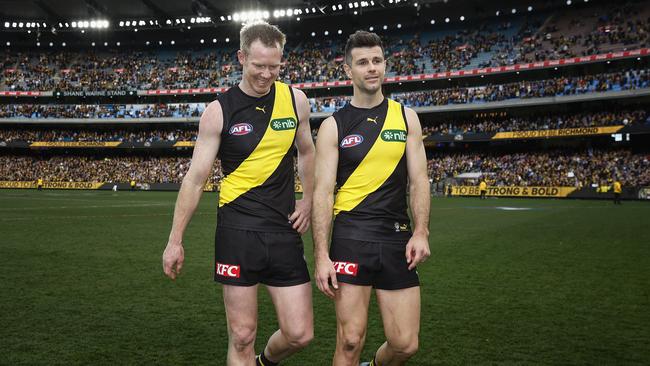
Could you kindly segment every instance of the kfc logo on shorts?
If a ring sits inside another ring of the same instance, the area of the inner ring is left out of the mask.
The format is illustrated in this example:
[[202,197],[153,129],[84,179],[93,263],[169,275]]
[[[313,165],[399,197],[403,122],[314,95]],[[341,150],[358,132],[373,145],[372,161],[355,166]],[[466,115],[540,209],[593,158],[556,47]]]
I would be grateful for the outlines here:
[[240,276],[240,266],[236,265],[224,264],[216,262],[216,274],[221,276],[235,278],[239,278]]
[[334,268],[336,272],[336,273],[346,275],[357,276],[358,267],[358,263],[340,262],[333,262]]
[[348,148],[356,146],[362,143],[364,139],[362,135],[356,134],[352,134],[354,135],[349,135],[343,138],[343,139],[340,144],[341,148]]
[[245,135],[250,133],[253,131],[253,127],[251,124],[247,123],[237,123],[230,128],[229,133],[236,136]]

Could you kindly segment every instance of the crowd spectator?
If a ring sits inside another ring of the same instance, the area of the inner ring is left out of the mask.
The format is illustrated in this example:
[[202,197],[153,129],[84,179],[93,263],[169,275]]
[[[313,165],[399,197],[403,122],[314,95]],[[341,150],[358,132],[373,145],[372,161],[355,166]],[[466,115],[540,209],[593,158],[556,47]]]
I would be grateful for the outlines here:
[[195,125],[194,128],[152,129],[128,129],[92,130],[76,128],[63,129],[59,128],[52,129],[36,128],[4,129],[0,129],[0,141],[9,142],[25,142],[30,143],[42,141],[43,142],[128,142],[132,143],[149,142],[155,142],[196,141],[197,137],[197,129]]
[[487,177],[491,185],[498,186],[559,186],[584,187],[601,184],[617,176],[624,186],[637,186],[650,184],[650,154],[634,154],[627,150],[590,150],[579,152],[564,150],[557,150],[549,152],[533,152],[506,154],[495,153],[437,154],[427,163],[431,182],[439,182],[449,178],[453,178],[463,173],[480,173]]
[[[525,81],[502,84],[471,87],[459,87],[426,91],[392,93],[390,97],[410,107],[422,107],[455,104],[482,103],[507,100],[581,94],[617,90],[630,90],[650,87],[650,68],[609,73],[531,81]],[[156,118],[173,117],[178,118],[199,117],[208,103],[176,104],[156,104],[62,105],[8,104],[0,106],[0,118],[116,118],[120,119],[139,118]],[[345,106],[350,100],[349,96],[310,98],[312,112],[320,112],[331,113]]]
[[[424,135],[448,135],[518,131],[541,130],[619,125],[650,124],[650,112],[644,109],[632,110],[593,112],[582,112],[551,114],[540,116],[533,115],[525,116],[474,118],[467,120],[444,121],[429,125],[424,122],[423,131]],[[99,142],[115,141],[124,142],[195,141],[197,137],[197,125],[188,124],[181,128],[120,128],[102,129],[85,127],[53,128],[21,126],[20,128],[0,128],[0,141],[9,142],[17,141],[30,143],[39,141],[54,142],[88,141]],[[313,133],[315,138],[318,129],[314,129]]]
[[[527,15],[515,25],[509,21],[503,22],[496,18],[474,26],[451,33],[443,30],[438,33],[427,30],[397,37],[385,37],[388,75],[407,75],[456,70],[471,67],[483,67],[589,55],[620,49],[650,47],[650,19],[635,7],[613,7],[601,9],[604,15],[592,18],[576,17],[560,28],[553,22],[545,22],[543,18]],[[237,61],[235,44],[215,49],[184,49],[172,55],[163,50],[121,50],[117,49],[74,51],[15,52],[7,49],[0,57],[3,72],[0,76],[0,90],[29,91],[35,90],[46,91],[116,90],[121,91],[215,87],[229,87],[238,82],[241,67]],[[280,80],[291,83],[343,80],[347,78],[342,68],[344,43],[333,38],[287,45]],[[480,54],[484,56],[479,62],[474,62]],[[559,15],[551,15],[552,20]]]
[[[429,174],[432,182],[440,182],[463,173],[480,173],[488,178],[491,186],[560,186],[583,187],[602,184],[615,176],[626,186],[650,185],[650,154],[633,153],[628,150],[588,150],[584,151],[554,150],[552,151],[516,153],[467,153],[459,154],[437,153],[428,162]],[[192,162],[189,157],[111,156],[75,156],[71,155],[39,156],[26,156],[0,155],[0,181],[34,181],[41,178],[48,181],[107,182],[128,182],[132,180],[143,183],[180,183]],[[224,177],[218,160],[208,181],[216,183]]]
[[[552,79],[532,81],[525,81],[502,84],[471,87],[459,87],[426,91],[392,93],[390,97],[410,107],[423,107],[456,104],[480,103],[500,101],[511,99],[524,99],[555,96],[582,94],[615,90],[630,90],[650,87],[650,69],[642,69],[640,70],[628,70],[619,72],[570,77],[560,77]],[[332,112],[345,106],[350,100],[349,96],[311,98],[312,112]]]
[[589,127],[595,127],[615,125],[650,124],[650,113],[646,110],[627,110],[614,112],[591,112],[548,114],[541,116],[512,117],[502,118],[475,118],[468,121],[463,120],[438,123],[434,125],[423,127],[423,133],[429,135],[452,135],[474,133],[482,133],[539,130],[559,129]]
[[615,3],[610,6],[596,8],[586,16],[575,16],[570,13],[552,20],[535,34],[522,40],[518,55],[514,58],[514,62],[536,62],[552,59],[578,57],[635,48],[644,48],[650,46],[650,19],[647,8],[640,7],[636,4],[629,3],[622,6]]
[[[124,183],[133,180],[139,183],[181,183],[184,176],[189,168],[191,162],[190,158],[182,157],[120,156],[53,156],[47,157],[0,155],[0,181],[34,181],[41,178],[46,181],[95,182]],[[213,183],[219,182],[223,178],[219,160],[214,165],[209,181]]]
[[650,87],[650,70],[646,69],[630,70],[613,73],[588,75],[571,77],[567,76],[544,80],[515,82],[511,83],[473,87],[442,89],[427,91],[393,93],[392,98],[410,107],[419,107],[454,104],[479,103],[501,101],[511,99],[524,99],[568,95],[574,95],[615,90],[626,90]]
[[46,105],[26,104],[14,104],[0,105],[0,118],[100,118],[98,119],[109,118],[127,119],[134,118],[199,117],[205,109],[208,103],[186,103],[164,104],[159,104],[81,104],[77,105],[55,104]]

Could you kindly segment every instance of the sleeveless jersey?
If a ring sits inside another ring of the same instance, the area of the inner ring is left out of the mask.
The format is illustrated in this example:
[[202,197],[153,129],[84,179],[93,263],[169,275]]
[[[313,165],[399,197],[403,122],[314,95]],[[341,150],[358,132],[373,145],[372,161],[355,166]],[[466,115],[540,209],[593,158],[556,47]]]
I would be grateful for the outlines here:
[[408,216],[406,196],[407,184],[406,148],[407,126],[403,105],[385,98],[378,106],[369,109],[357,108],[350,104],[333,114],[337,124],[339,157],[336,181],[338,186],[334,206],[335,217],[332,237],[368,241],[393,241],[406,242],[411,236],[410,220]]
[[298,120],[293,93],[288,85],[276,81],[268,94],[259,98],[246,95],[238,86],[233,87],[217,98],[223,111],[223,127],[219,152],[224,177],[221,183],[217,221],[217,226],[253,231],[295,232],[288,220],[295,207],[294,176],[294,143]]

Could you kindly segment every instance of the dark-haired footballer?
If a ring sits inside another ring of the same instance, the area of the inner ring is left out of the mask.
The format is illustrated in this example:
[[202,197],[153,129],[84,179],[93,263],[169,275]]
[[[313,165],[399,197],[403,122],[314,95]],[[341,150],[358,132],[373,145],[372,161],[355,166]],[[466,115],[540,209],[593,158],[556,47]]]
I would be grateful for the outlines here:
[[[420,322],[420,288],[416,266],[430,256],[428,226],[430,201],[426,159],[419,120],[415,112],[384,96],[381,89],[386,65],[381,39],[374,33],[359,31],[349,37],[346,45],[344,68],[354,87],[351,102],[322,123],[317,137],[314,197],[312,221],[316,269],[315,277],[319,290],[334,299],[337,319],[337,337],[333,365],[358,365],[365,338],[371,290],[375,289],[387,341],[376,351],[374,359],[366,364],[383,366],[402,365],[417,351]],[[407,210],[407,188],[410,193],[410,205],[414,221],[412,227]],[[330,228],[332,232],[328,251]]]

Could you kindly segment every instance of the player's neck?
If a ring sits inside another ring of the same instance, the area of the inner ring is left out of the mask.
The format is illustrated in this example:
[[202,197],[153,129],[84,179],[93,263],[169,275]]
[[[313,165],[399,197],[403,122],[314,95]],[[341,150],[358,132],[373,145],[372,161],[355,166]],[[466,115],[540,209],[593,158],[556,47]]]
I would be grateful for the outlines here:
[[270,91],[271,87],[263,93],[259,93],[254,90],[248,82],[247,83],[245,79],[242,79],[238,85],[241,91],[248,96],[258,98],[267,95]]
[[384,98],[382,91],[380,90],[372,94],[362,92],[355,90],[352,97],[351,102],[352,106],[359,108],[372,108],[377,106],[383,102]]

